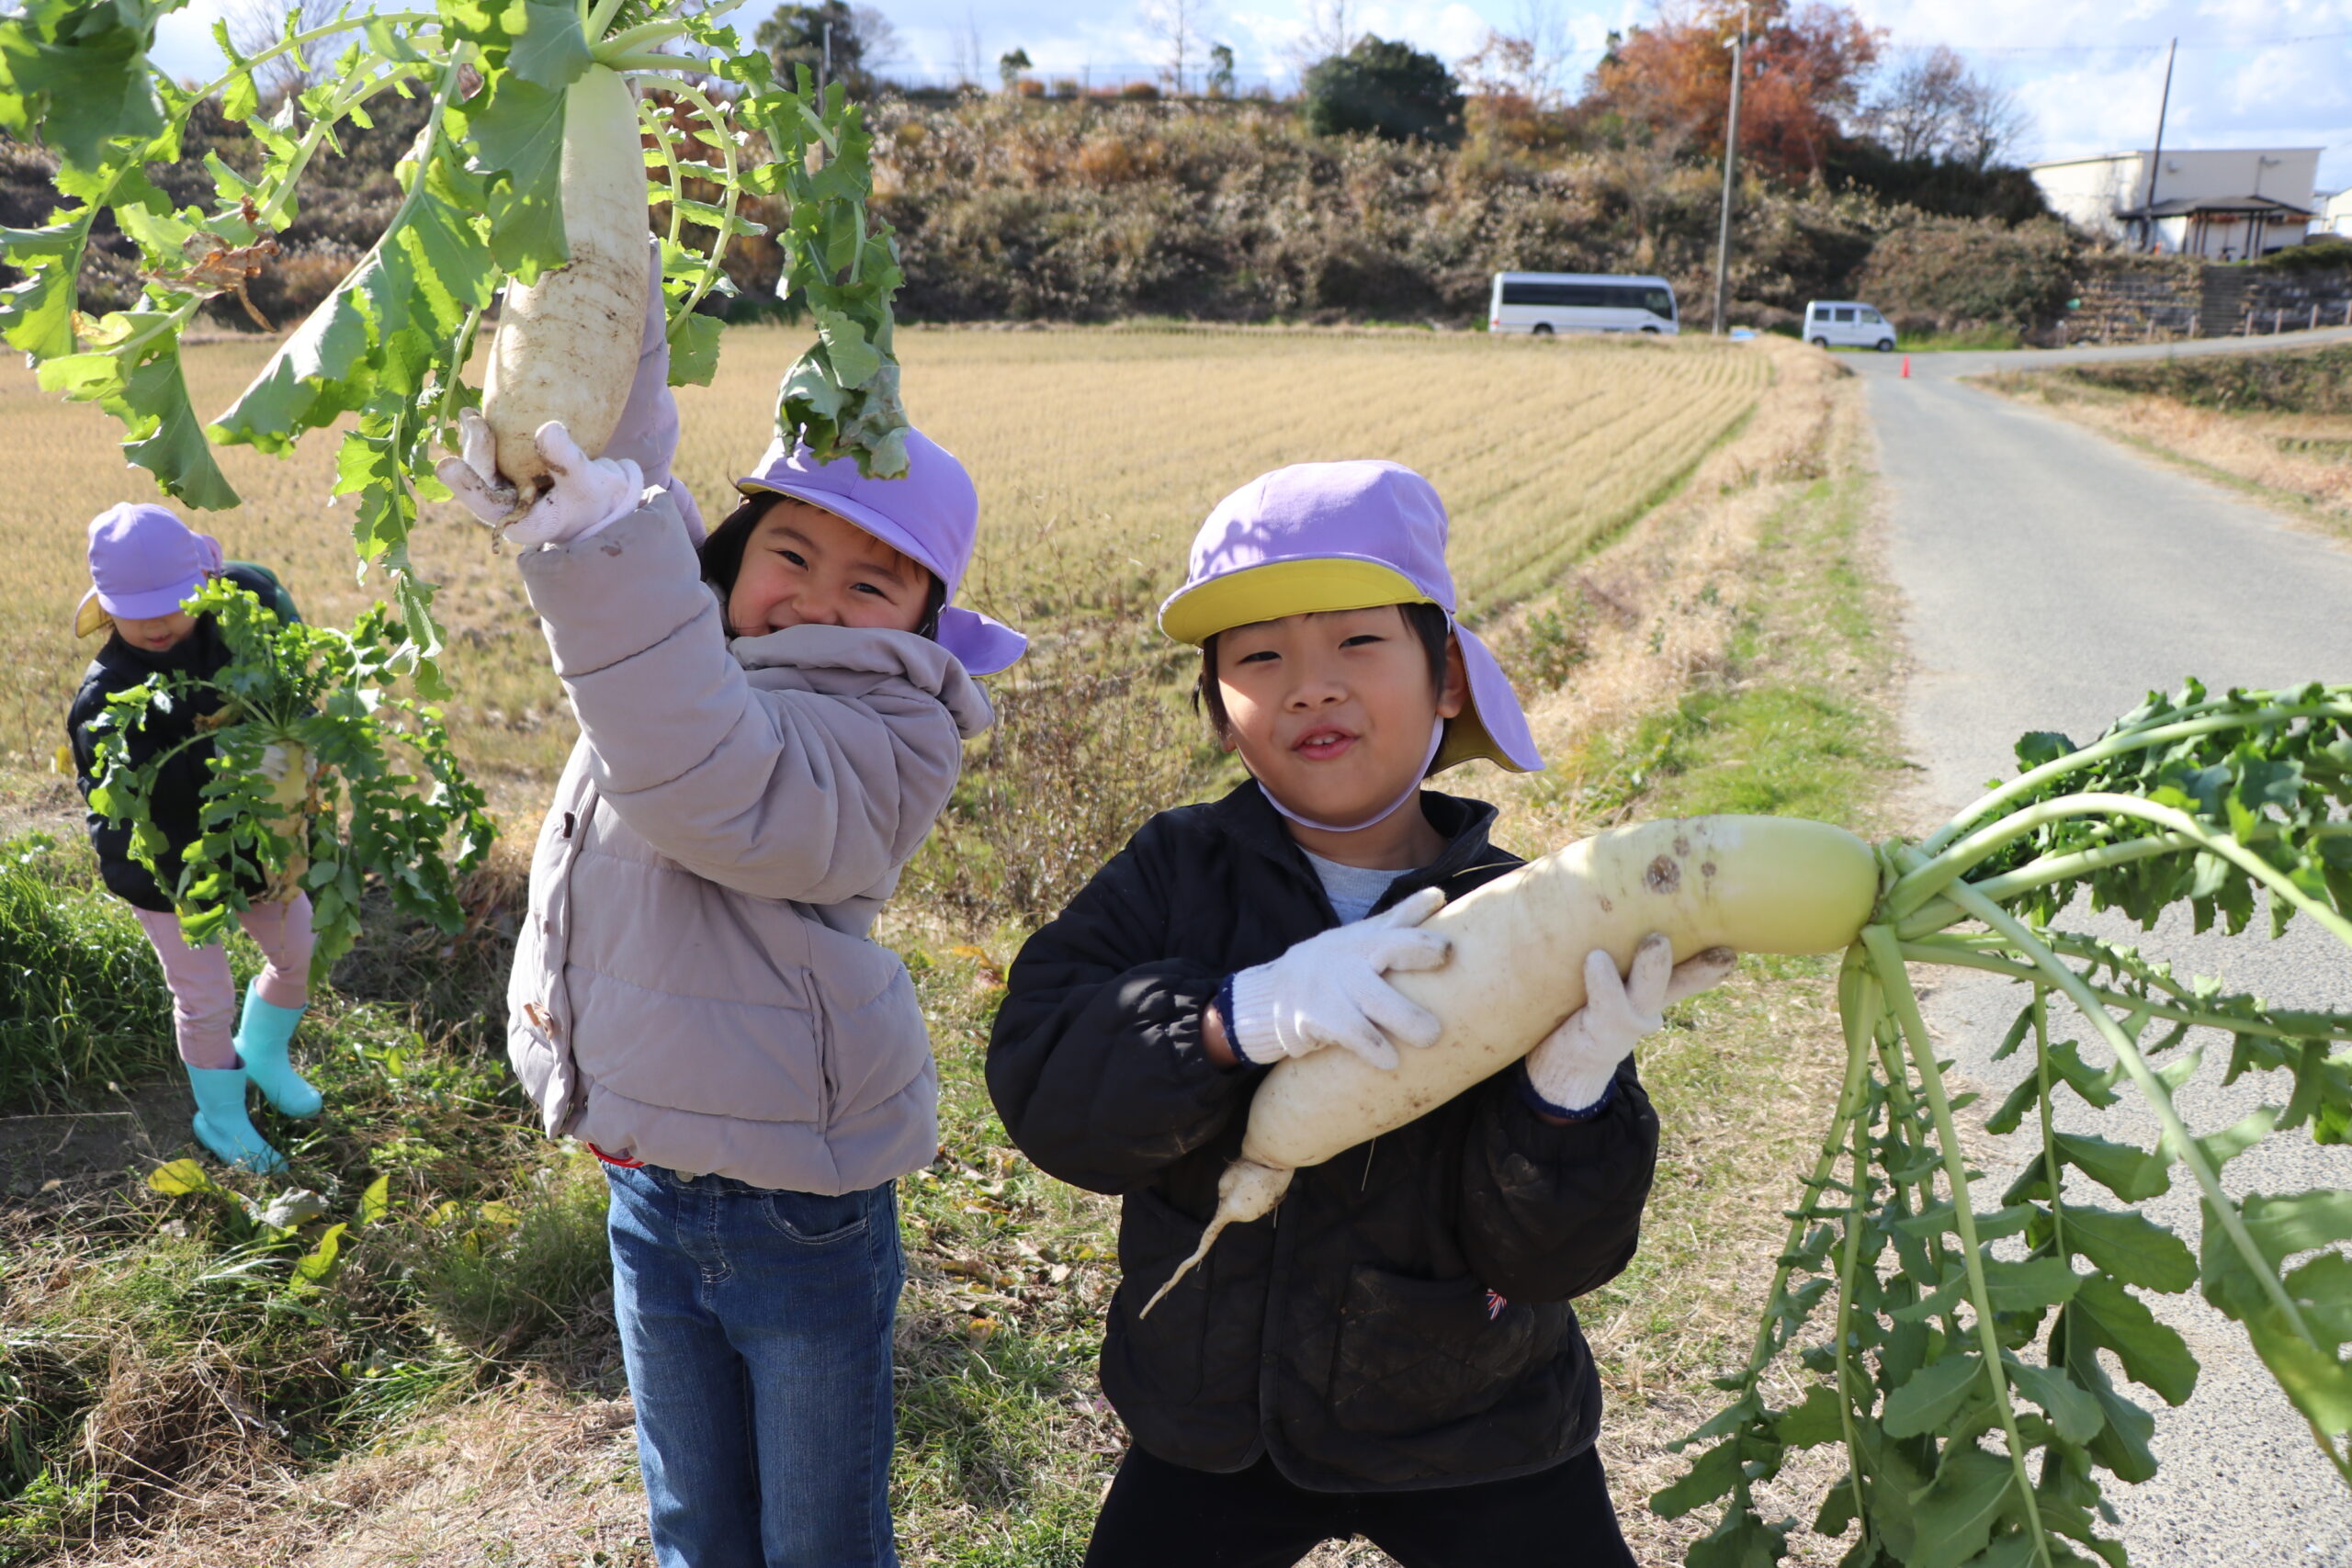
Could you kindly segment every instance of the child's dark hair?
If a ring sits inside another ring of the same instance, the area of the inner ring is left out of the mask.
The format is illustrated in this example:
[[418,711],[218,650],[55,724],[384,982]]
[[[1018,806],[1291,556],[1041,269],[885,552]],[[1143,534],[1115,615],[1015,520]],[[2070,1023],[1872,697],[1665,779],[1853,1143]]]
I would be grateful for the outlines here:
[[[1424,649],[1433,688],[1442,691],[1445,682],[1452,630],[1451,618],[1438,604],[1422,602],[1398,604],[1409,628],[1417,635]],[[1202,669],[1191,699],[1196,712],[1204,709],[1216,733],[1222,739],[1231,726],[1217,681],[1217,649],[1221,634],[1212,634],[1201,644]]]
[[[716,590],[723,604],[730,598],[750,537],[771,505],[783,497],[766,493],[747,497],[707,536],[699,549],[701,579]],[[917,634],[936,640],[939,618],[945,603],[946,588],[937,575],[923,568],[929,582],[922,617],[916,628]]]

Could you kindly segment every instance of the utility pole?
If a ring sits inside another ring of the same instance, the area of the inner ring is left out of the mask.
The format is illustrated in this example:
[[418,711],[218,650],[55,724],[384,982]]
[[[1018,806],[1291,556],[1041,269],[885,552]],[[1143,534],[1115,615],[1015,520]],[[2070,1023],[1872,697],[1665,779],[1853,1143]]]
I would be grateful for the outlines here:
[[2161,165],[2163,137],[2168,107],[2169,92],[2177,44],[2177,36],[2169,46],[2154,150],[2151,155],[2143,209],[2142,243],[2144,248],[2154,249],[2155,232],[2154,209],[2158,171]]
[[1740,96],[1748,25],[1748,6],[1743,3],[1739,33],[1732,44],[1732,71],[1724,148],[1718,250],[1714,279],[1712,335],[1721,336],[1724,331],[1727,299],[1728,250],[1730,245]]
[[831,68],[832,23],[829,20],[822,24],[822,51],[819,81],[820,93],[822,94],[830,81]]

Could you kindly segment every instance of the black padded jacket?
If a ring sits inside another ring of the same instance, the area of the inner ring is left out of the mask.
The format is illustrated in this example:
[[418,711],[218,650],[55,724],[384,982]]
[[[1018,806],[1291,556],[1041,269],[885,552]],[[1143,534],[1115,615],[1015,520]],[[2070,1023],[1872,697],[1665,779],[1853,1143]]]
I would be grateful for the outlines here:
[[[1297,1486],[1332,1492],[1462,1485],[1533,1472],[1581,1453],[1597,1437],[1601,1393],[1570,1301],[1616,1276],[1633,1258],[1656,1160],[1658,1124],[1629,1058],[1600,1116],[1564,1126],[1534,1113],[1515,1066],[1403,1128],[1300,1172],[1273,1215],[1227,1230],[1203,1263],[1145,1318],[1137,1311],[1198,1243],[1263,1068],[1219,1069],[1203,1051],[1200,1018],[1225,978],[1340,922],[1311,867],[1254,783],[1220,800],[1158,815],[1017,956],[993,1031],[986,1071],[992,1098],[1015,1143],[1044,1170],[1077,1186],[1123,1197],[1117,1287],[1106,1328],[1101,1381],[1137,1443],[1160,1459],[1207,1472],[1236,1472],[1265,1455]],[[1377,908],[1430,885],[1455,897],[1521,863],[1488,842],[1493,807],[1425,791],[1421,809],[1448,843],[1436,862],[1392,884]]]

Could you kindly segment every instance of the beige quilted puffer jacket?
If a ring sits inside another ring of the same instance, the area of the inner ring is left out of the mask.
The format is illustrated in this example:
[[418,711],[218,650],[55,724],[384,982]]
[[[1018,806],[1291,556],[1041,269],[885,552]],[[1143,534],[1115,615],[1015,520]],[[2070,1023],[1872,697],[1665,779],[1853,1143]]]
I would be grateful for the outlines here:
[[913,634],[810,625],[731,642],[673,502],[655,492],[639,512],[578,543],[526,551],[519,566],[582,728],[537,841],[509,994],[509,1055],[548,1132],[690,1174],[716,1172],[763,1187],[835,1194],[874,1186],[929,1163],[936,1150],[936,1075],[920,1006],[901,960],[867,936],[877,910],[945,804],[959,772],[962,742],[993,722],[986,696],[940,645]]

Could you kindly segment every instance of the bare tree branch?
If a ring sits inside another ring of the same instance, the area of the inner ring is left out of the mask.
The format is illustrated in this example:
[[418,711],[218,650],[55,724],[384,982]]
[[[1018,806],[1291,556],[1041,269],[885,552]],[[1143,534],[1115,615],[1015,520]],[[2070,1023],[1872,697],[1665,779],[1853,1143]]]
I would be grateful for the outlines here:
[[1859,116],[1860,128],[1900,160],[1949,159],[1982,169],[2015,148],[2027,130],[2028,118],[2010,89],[1973,71],[1962,55],[1940,44],[1914,59],[1889,77]]
[[1287,51],[1294,68],[1302,77],[1307,69],[1325,59],[1349,53],[1360,37],[1354,8],[1350,0],[1307,0],[1305,24]]
[[[355,8],[345,0],[225,0],[221,16],[232,43],[242,54],[253,55],[273,47],[293,33],[306,32],[333,24]],[[342,34],[320,39],[270,60],[255,73],[257,87],[265,100],[275,101],[307,89],[326,71],[345,44]]]
[[1184,95],[1191,65],[1209,26],[1207,0],[1142,0],[1136,10],[1141,28],[1159,45],[1161,78],[1177,96]]

